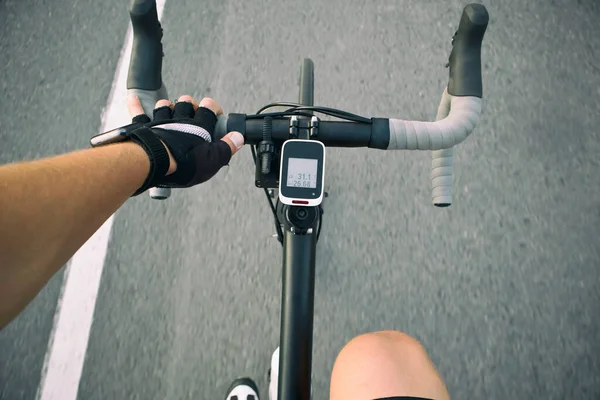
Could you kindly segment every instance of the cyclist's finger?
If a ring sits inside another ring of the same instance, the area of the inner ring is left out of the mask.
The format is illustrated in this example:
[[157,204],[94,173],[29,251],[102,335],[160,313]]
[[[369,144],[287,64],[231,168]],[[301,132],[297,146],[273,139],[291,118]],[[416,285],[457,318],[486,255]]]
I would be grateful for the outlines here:
[[153,120],[156,121],[168,120],[171,119],[173,105],[171,101],[166,99],[160,99],[155,105],[153,112]]
[[244,138],[242,134],[236,131],[232,131],[222,138],[221,140],[227,143],[231,149],[232,155],[236,153],[239,149],[241,149],[244,144]]
[[134,94],[128,94],[126,98],[127,107],[131,118],[144,114],[144,111],[140,100],[138,96]]
[[194,111],[196,111],[197,110],[199,106],[195,99],[192,96],[188,95],[181,95],[177,100],[177,102],[187,102],[192,103],[194,107]]
[[162,100],[158,100],[154,108],[156,109],[164,106],[168,106],[171,108],[173,108],[173,104],[170,100],[166,99],[160,99]]
[[206,97],[202,99],[200,103],[200,107],[205,107],[209,109],[218,116],[219,115],[223,114],[223,111],[221,107],[211,98]]
[[194,118],[195,112],[197,106],[191,101],[180,101],[178,100],[174,107],[173,112],[173,119],[188,118]]
[[213,111],[205,107],[200,107],[196,113],[194,120],[194,124],[202,128],[208,132],[212,137],[214,133],[215,128],[217,121],[217,117]]

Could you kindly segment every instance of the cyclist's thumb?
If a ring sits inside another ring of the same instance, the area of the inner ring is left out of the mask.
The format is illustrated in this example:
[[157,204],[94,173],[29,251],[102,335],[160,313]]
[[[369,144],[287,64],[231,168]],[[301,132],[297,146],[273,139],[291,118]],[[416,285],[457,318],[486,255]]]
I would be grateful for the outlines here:
[[232,131],[222,138],[221,140],[227,143],[231,149],[232,155],[234,155],[237,151],[243,147],[244,143],[244,139],[243,135],[239,132],[235,131]]

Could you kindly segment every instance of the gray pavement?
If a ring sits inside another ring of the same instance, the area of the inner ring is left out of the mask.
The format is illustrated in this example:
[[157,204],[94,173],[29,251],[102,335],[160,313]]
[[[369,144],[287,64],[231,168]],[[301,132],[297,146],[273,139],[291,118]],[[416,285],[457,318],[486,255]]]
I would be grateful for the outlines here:
[[[484,43],[484,117],[474,134],[457,150],[454,206],[439,210],[430,205],[429,153],[382,152],[362,149],[330,149],[327,174],[329,192],[323,233],[318,250],[313,378],[315,399],[327,399],[329,376],[336,354],[351,337],[371,330],[400,329],[418,338],[428,350],[454,398],[504,398],[593,399],[600,398],[600,239],[599,163],[600,139],[600,57],[597,21],[600,9],[595,1],[486,1],[491,19]],[[116,215],[79,391],[79,399],[219,399],[232,379],[246,374],[255,378],[266,395],[266,369],[278,338],[281,258],[264,195],[253,186],[250,150],[244,150],[215,180],[185,191],[176,191],[168,202],[155,202],[144,196],[128,201]],[[297,99],[297,73],[303,56],[311,57],[316,65],[316,103],[366,115],[418,119],[433,119],[448,73],[443,67],[465,1],[447,1],[205,1],[179,0],[167,2],[164,18],[165,78],[172,98],[184,93],[214,97],[227,112],[251,112],[271,101]],[[0,114],[0,162],[6,162],[48,155],[86,146],[90,135],[98,129],[127,24],[126,6],[116,1],[69,0],[58,6],[42,1],[0,1],[1,109],[13,111]],[[16,321],[0,333],[0,399],[32,399],[35,394],[62,277],[60,273]]]

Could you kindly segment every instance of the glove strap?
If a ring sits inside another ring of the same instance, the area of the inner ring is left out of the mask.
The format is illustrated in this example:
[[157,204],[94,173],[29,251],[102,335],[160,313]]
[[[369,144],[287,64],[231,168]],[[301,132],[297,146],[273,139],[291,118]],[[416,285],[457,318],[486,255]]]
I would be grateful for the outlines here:
[[148,127],[141,127],[129,133],[132,141],[138,144],[145,150],[149,157],[150,161],[150,170],[145,181],[142,185],[132,196],[136,196],[142,193],[148,189],[159,185],[162,181],[168,171],[170,163],[168,152],[163,144],[156,134]]

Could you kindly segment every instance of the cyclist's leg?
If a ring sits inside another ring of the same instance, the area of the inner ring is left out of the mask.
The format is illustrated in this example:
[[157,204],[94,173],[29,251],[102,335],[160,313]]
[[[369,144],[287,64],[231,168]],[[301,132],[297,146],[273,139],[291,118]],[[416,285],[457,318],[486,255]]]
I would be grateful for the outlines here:
[[342,350],[338,356],[333,368],[330,391],[330,400],[355,400],[377,399],[398,396],[409,396],[445,400],[449,400],[449,395],[443,382],[429,358],[426,352],[419,342],[406,334],[396,331],[384,331],[361,335],[351,340]]

